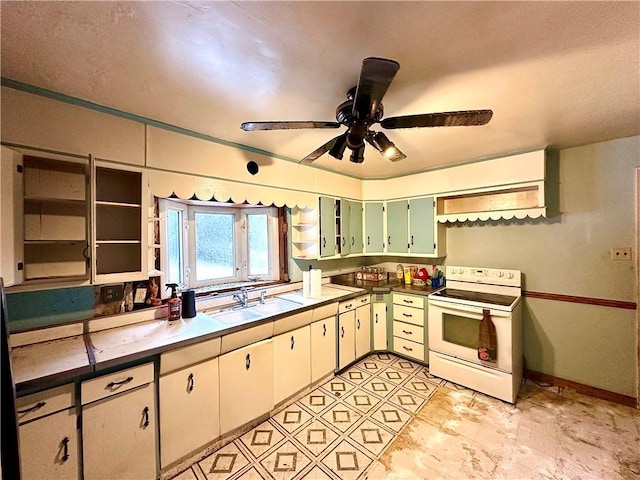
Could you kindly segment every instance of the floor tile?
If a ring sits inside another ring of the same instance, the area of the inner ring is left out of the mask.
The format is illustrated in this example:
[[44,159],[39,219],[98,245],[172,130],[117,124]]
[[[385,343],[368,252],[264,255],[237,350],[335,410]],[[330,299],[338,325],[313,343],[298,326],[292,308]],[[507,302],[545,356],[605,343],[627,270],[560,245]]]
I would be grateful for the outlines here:
[[363,383],[372,378],[371,374],[359,368],[354,367],[346,371],[341,374],[340,377],[345,379],[355,384],[359,385]]
[[345,395],[351,390],[355,388],[353,384],[345,380],[340,377],[335,377],[331,380],[322,385],[321,388],[323,390],[337,398],[340,398]]
[[353,409],[342,403],[337,403],[321,416],[322,419],[336,429],[343,433],[350,429],[355,423],[359,421],[362,416],[362,414],[355,409]]
[[308,472],[304,473],[300,480],[334,480],[338,478],[338,477],[333,476],[325,470],[323,470],[320,466],[316,465]]
[[377,374],[377,378],[381,378],[394,384],[399,385],[409,378],[410,375],[411,374],[393,367],[389,367]]
[[311,458],[295,445],[291,442],[287,441],[280,446],[275,450],[259,462],[263,467],[275,480],[285,480],[292,479],[299,475],[311,462]]
[[424,367],[421,365],[406,359],[399,357],[393,357],[393,361],[389,364],[394,367],[393,368],[412,374],[419,369]]
[[197,477],[192,468],[190,468],[181,473],[174,477],[173,476],[173,480],[197,480]]
[[285,430],[290,433],[292,433],[300,428],[312,418],[312,415],[305,409],[301,405],[294,403],[281,411],[272,417],[272,421],[276,422],[279,425]]
[[373,455],[376,456],[380,455],[386,446],[394,439],[394,435],[379,425],[367,419],[366,419],[361,423],[349,434],[349,438],[355,443],[367,450]]
[[305,426],[295,434],[294,438],[301,444],[308,449],[310,453],[317,457],[319,456],[339,438],[339,431],[337,432],[326,423],[318,419],[316,419]]
[[390,382],[385,380],[378,377],[375,377],[370,380],[366,382],[362,385],[362,388],[383,398],[389,396],[397,387],[396,385]]
[[342,399],[342,402],[360,411],[364,414],[366,414],[378,405],[381,401],[381,399],[369,392],[358,388],[349,393],[349,395]]
[[377,362],[385,363],[390,365],[396,362],[399,358],[394,355],[390,353],[375,353],[366,358],[369,358]]
[[402,429],[411,418],[410,414],[393,404],[384,401],[371,415],[370,418],[374,419],[397,434]]
[[380,371],[388,367],[388,364],[384,361],[379,360],[372,356],[369,356],[357,363],[356,366],[361,369],[373,375],[375,375]]
[[230,478],[235,474],[251,463],[238,447],[235,442],[231,442],[199,462],[198,464],[208,480],[225,480]]
[[256,459],[260,457],[266,452],[270,450],[279,443],[286,437],[268,420],[249,432],[241,436],[240,440]]
[[332,471],[338,475],[340,479],[347,480],[356,480],[360,475],[371,463],[372,459],[349,442],[343,440],[322,459],[322,463]]
[[426,380],[413,376],[403,385],[403,388],[421,396],[427,398],[431,396],[435,391],[437,387],[436,385]]
[[249,469],[233,479],[234,480],[271,480],[269,476],[265,473],[264,475],[258,471],[258,469],[254,466]]
[[417,412],[427,400],[423,397],[403,388],[399,388],[392,393],[388,398],[388,401],[413,414]]
[[331,395],[324,390],[316,389],[309,394],[301,398],[297,403],[301,405],[314,414],[318,414],[327,409],[338,401],[337,397]]

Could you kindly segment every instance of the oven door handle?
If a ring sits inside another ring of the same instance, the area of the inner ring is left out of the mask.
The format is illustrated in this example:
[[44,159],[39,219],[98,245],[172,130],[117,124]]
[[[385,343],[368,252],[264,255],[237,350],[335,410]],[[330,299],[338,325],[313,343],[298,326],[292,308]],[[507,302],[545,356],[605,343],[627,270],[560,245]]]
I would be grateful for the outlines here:
[[[476,314],[482,317],[483,312],[486,308],[462,304],[445,300],[441,300],[430,297],[428,301],[429,306],[436,306],[452,313],[464,311]],[[505,311],[489,308],[490,314],[493,317],[512,317],[512,311]]]

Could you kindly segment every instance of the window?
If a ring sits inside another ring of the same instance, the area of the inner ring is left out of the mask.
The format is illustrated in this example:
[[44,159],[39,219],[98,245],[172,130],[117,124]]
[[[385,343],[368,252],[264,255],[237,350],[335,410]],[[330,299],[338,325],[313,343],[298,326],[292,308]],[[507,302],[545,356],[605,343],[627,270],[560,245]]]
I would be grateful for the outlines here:
[[279,279],[280,269],[278,223],[278,209],[274,207],[231,205],[209,202],[182,202],[174,200],[164,199],[159,201],[161,216],[166,218],[166,226],[161,232],[166,238],[166,254],[162,256],[161,266],[167,283],[177,283],[193,288],[219,284],[247,281],[275,280]]

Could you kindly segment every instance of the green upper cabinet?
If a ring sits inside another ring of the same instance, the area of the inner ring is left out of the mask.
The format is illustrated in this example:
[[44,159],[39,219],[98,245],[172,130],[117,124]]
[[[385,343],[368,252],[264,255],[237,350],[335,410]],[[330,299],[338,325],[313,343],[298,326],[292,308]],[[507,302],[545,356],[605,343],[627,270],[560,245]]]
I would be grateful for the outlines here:
[[408,239],[409,241],[408,226],[408,200],[399,200],[387,202],[387,253],[394,253],[405,254],[409,251]]
[[336,253],[336,204],[334,198],[321,196],[319,200],[320,208],[320,230],[319,234],[320,246],[320,257],[325,257],[334,256]]
[[363,209],[362,202],[356,201],[349,201],[349,214],[350,236],[350,254],[362,254],[364,245],[363,240]]
[[384,233],[383,224],[384,206],[383,202],[364,202],[364,209],[365,233],[365,251],[367,254],[384,252]]
[[434,234],[434,213],[435,209],[433,197],[424,197],[426,198],[409,199],[409,226],[410,236],[409,240],[411,253],[432,255],[435,251],[436,241]]

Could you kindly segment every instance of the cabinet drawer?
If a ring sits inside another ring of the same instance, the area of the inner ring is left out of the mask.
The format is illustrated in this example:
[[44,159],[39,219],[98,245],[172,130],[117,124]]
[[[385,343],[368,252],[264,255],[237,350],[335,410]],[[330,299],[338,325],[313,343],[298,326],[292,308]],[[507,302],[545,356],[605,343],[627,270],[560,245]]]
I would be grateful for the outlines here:
[[142,385],[150,383],[154,381],[154,368],[152,363],[148,363],[139,366],[105,375],[81,383],[81,399],[83,405],[119,393],[127,391]]
[[424,308],[424,298],[417,296],[408,295],[396,293],[393,293],[393,304],[409,306],[417,308]]
[[221,336],[220,337],[176,350],[161,354],[160,361],[160,375],[168,373],[190,365],[193,365],[219,356],[221,349]]
[[339,304],[338,314],[340,314],[352,310],[356,308],[370,303],[370,295],[365,295],[357,298],[341,302]]
[[416,308],[408,307],[401,305],[393,305],[393,319],[414,324],[420,326],[424,326],[424,310]]
[[419,343],[423,344],[424,334],[424,328],[420,326],[394,321],[393,324],[393,336],[413,341]]
[[75,406],[75,385],[72,383],[33,394],[23,397],[17,398],[16,402],[17,412],[17,419],[20,424],[34,419]]
[[393,338],[394,347],[394,351],[401,354],[411,357],[424,362],[425,358],[424,353],[425,349],[423,344],[414,342],[398,337]]

